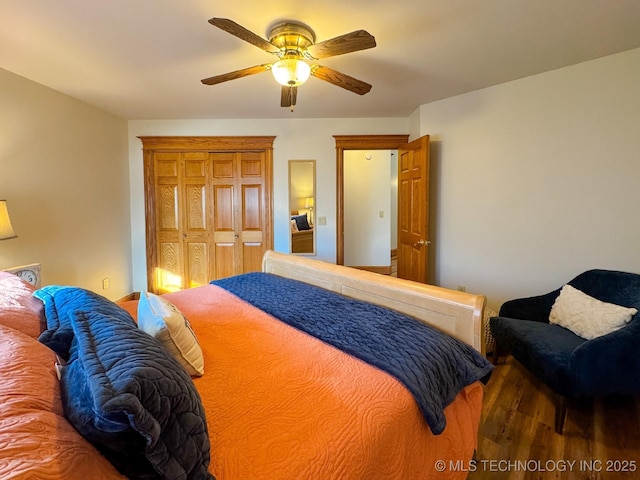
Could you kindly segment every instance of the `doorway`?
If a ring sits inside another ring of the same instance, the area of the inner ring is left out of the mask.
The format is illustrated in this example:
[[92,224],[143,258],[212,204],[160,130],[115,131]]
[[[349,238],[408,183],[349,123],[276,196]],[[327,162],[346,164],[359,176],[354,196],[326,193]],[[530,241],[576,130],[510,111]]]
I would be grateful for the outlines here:
[[345,176],[344,161],[344,157],[345,151],[356,150],[396,150],[403,145],[407,144],[409,135],[335,135],[337,162],[337,239],[336,251],[337,253],[336,260],[337,264],[344,265],[344,180]]
[[398,169],[397,160],[398,154],[397,150],[345,150],[344,155],[344,201],[343,205],[344,219],[344,265],[387,275],[392,274],[392,256],[397,247],[397,175]]
[[345,198],[344,186],[345,172],[345,151],[354,150],[398,150],[399,180],[398,195],[398,277],[425,283],[428,281],[429,235],[429,137],[425,136],[408,143],[408,135],[358,135],[354,136],[335,136],[337,161],[337,209],[336,262],[344,266],[345,256],[344,244],[345,226],[344,208]]

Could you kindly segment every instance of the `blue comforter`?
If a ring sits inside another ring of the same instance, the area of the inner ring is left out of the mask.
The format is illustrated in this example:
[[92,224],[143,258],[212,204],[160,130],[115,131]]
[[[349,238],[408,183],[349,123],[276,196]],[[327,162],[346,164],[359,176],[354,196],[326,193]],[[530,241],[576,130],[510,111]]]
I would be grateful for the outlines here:
[[205,480],[214,478],[208,473],[210,449],[205,413],[199,395],[188,374],[159,342],[138,328],[128,313],[107,299],[84,289],[69,287],[47,286],[34,293],[44,302],[47,327],[40,340],[68,360],[61,373],[61,390],[65,414],[74,427],[109,459],[120,472],[132,479]]
[[271,315],[390,374],[403,383],[414,396],[433,434],[440,434],[446,426],[444,408],[451,403],[461,389],[478,380],[487,379],[494,367],[473,348],[406,315],[365,302],[349,298],[315,286],[265,273],[249,273],[212,282]]

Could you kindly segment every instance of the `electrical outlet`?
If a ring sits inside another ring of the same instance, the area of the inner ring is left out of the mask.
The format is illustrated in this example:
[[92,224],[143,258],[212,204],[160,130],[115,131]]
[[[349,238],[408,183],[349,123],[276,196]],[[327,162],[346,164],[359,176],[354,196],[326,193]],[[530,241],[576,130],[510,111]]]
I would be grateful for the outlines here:
[[458,285],[457,288],[458,291],[462,292],[466,292],[466,286],[460,285]]
[[317,224],[320,225],[326,225],[327,223],[327,217],[325,216],[321,216],[317,217]]
[[110,279],[108,278],[104,278],[102,281],[102,286],[105,290],[109,288],[110,286]]

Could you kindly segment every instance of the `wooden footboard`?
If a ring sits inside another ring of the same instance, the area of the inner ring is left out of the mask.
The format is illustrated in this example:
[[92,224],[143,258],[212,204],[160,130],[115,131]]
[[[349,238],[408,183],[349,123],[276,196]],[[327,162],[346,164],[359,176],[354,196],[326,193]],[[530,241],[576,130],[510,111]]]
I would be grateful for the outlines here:
[[308,258],[267,251],[263,258],[262,271],[301,281],[340,293],[350,297],[387,307],[414,317],[472,346],[484,355],[484,347],[482,321],[486,300],[484,296],[461,292],[346,267]]

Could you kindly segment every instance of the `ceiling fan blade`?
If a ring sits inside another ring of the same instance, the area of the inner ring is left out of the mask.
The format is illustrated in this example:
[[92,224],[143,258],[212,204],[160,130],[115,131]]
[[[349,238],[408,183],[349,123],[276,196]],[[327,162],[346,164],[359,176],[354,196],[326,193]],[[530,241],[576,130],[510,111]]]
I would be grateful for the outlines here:
[[223,18],[210,18],[209,23],[233,35],[270,53],[277,54],[279,53],[279,49],[268,41],[231,20]]
[[281,93],[281,107],[287,108],[291,108],[292,112],[296,103],[297,95],[297,87],[282,86]]
[[376,43],[375,38],[365,30],[359,30],[311,45],[307,48],[306,53],[315,59],[320,59],[375,47]]
[[206,85],[213,85],[247,76],[256,74],[260,73],[264,71],[270,70],[272,64],[263,64],[219,75],[211,77],[201,80],[202,83]]
[[340,87],[361,95],[368,93],[371,89],[372,85],[332,69],[324,66],[314,65],[311,69],[311,75]]

